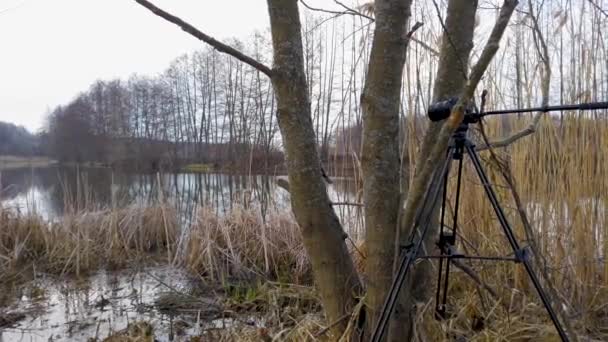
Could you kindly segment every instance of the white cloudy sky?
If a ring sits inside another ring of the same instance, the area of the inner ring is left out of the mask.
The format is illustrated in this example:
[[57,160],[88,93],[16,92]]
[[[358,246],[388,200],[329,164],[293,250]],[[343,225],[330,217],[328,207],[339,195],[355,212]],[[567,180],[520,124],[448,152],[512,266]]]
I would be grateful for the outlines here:
[[[125,78],[134,73],[154,75],[164,70],[175,57],[198,48],[202,43],[183,32],[178,28],[155,16],[132,0],[0,0],[0,121],[14,122],[34,131],[42,127],[44,116],[48,109],[67,102],[79,92],[87,89],[94,80],[120,77]],[[203,31],[219,38],[236,37],[246,37],[254,30],[262,30],[269,26],[265,0],[154,0],[154,3],[192,23]],[[310,2],[317,4],[327,2],[321,0]]]

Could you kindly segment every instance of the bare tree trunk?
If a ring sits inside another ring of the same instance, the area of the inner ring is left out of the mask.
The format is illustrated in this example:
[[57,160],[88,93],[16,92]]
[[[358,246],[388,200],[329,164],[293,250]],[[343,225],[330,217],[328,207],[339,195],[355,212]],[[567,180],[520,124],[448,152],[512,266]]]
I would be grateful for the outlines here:
[[373,327],[392,280],[395,246],[400,199],[399,187],[400,179],[399,142],[399,116],[401,84],[405,55],[406,24],[410,14],[411,0],[377,0],[375,4],[376,8],[376,26],[372,46],[367,77],[361,99],[363,115],[362,172],[364,181],[364,194],[366,233],[365,240],[368,253],[365,266],[367,291],[366,302],[369,317],[368,328]]
[[[469,54],[473,46],[474,22],[477,6],[477,0],[449,0],[448,9],[440,53],[440,59],[434,89],[433,102],[460,96],[466,82],[468,71]],[[428,299],[428,289],[433,287],[430,284],[430,268],[427,260],[413,269],[412,275],[409,279],[406,288],[402,290],[400,298],[395,309],[389,335],[391,341],[410,341],[413,337],[413,322],[416,312],[414,303]],[[406,211],[401,224],[399,237],[403,246],[411,234],[413,215],[408,219],[408,208],[415,203],[419,203],[426,189],[417,187],[416,183],[428,181],[419,179],[421,171],[424,167],[428,157],[445,122],[430,123],[425,136],[416,165],[416,174],[413,185],[408,195]],[[426,250],[430,250],[436,235],[437,215],[430,215],[433,222],[424,245]],[[412,210],[411,214],[415,214]]]
[[[425,137],[417,166],[417,171],[409,194],[400,229],[401,243],[405,245],[414,228],[414,217],[420,209],[422,197],[430,190],[428,186],[440,186],[442,182],[431,182],[432,173],[440,163],[448,146],[449,139],[462,121],[466,104],[471,100],[476,87],[499,47],[499,43],[517,4],[517,0],[505,0],[491,34],[475,66],[468,72],[469,55],[473,45],[474,25],[477,1],[465,0],[449,0],[447,14],[434,93],[434,101],[442,100],[453,97],[459,97],[459,101],[452,109],[449,118],[443,122],[431,124]],[[426,300],[430,286],[428,262],[418,263],[408,281],[408,291],[402,291],[391,326],[391,340],[410,340],[413,336],[412,326],[415,313],[415,303]],[[420,219],[422,223],[430,220],[432,228],[426,236],[423,245],[426,251],[431,249],[437,225],[438,200],[428,212],[423,212]]]
[[325,311],[330,323],[336,323],[332,331],[336,337],[345,329],[347,320],[340,321],[343,316],[349,313],[355,302],[355,295],[360,291],[360,282],[344,241],[346,236],[331,205],[321,173],[321,167],[311,115],[311,110],[303,61],[301,30],[297,0],[268,0],[274,52],[274,66],[272,72],[272,80],[277,99],[278,111],[277,116],[280,129],[284,140],[289,178],[292,210],[301,229],[305,246],[312,262],[316,282],[321,295]]

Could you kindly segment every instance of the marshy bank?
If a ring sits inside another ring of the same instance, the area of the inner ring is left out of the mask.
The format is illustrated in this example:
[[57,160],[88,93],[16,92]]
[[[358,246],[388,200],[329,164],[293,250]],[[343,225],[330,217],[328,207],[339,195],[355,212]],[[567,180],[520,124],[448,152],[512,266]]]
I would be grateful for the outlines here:
[[[55,341],[130,341],[127,336],[165,341],[326,341],[327,326],[313,282],[311,268],[296,225],[290,212],[272,210],[262,217],[258,207],[236,207],[224,214],[207,207],[198,207],[195,219],[187,227],[181,226],[176,209],[166,203],[153,206],[132,206],[119,209],[74,213],[49,221],[33,214],[19,214],[9,209],[2,209],[0,217],[0,266],[2,293],[0,300],[0,340]],[[451,288],[452,304],[460,309],[451,319],[440,322],[433,319],[432,302],[421,304],[417,329],[430,340],[445,340],[446,333],[455,338],[479,341],[495,340],[524,341],[555,338],[552,327],[545,317],[543,308],[535,300],[535,294],[514,266],[481,267],[477,284],[462,269],[456,272]],[[590,284],[561,282],[555,284],[572,307],[579,307],[588,299],[592,300],[584,311],[569,312],[577,330],[588,341],[602,341],[608,334],[608,290],[600,286],[592,293],[584,293]],[[350,249],[354,259],[361,261],[365,256],[365,244],[355,240]],[[497,251],[498,246],[478,245],[482,253]],[[560,270],[564,277],[576,268]]]
[[19,336],[36,341],[59,340],[85,340],[92,338],[103,340],[114,333],[121,332],[135,322],[145,321],[154,327],[154,336],[161,340],[193,340],[198,337],[232,340],[237,336],[254,340],[279,334],[287,339],[300,340],[305,336],[323,331],[323,318],[318,300],[312,286],[311,270],[293,220],[288,214],[271,213],[264,219],[255,210],[235,209],[228,215],[217,215],[212,210],[201,208],[196,220],[186,229],[180,229],[175,211],[169,206],[133,207],[110,211],[90,212],[68,215],[51,222],[34,215],[23,216],[3,208],[0,219],[0,269],[3,292],[0,311],[2,338],[10,342]]

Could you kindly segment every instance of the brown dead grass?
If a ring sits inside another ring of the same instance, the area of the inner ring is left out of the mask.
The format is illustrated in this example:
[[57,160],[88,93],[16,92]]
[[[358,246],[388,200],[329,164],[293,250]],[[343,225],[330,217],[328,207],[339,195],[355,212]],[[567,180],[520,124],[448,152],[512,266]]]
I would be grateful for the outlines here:
[[[608,340],[608,252],[608,119],[584,117],[572,112],[564,116],[563,121],[551,116],[543,117],[538,131],[505,149],[496,150],[498,157],[508,164],[512,172],[516,187],[533,230],[532,234],[538,245],[539,255],[534,256],[543,270],[536,269],[538,274],[546,273],[557,294],[553,305],[561,307],[580,337],[598,340]],[[456,270],[456,276],[450,287],[450,302],[454,316],[446,321],[440,322],[433,320],[433,303],[421,304],[419,334],[423,340],[445,340],[447,335],[473,341],[557,341],[558,337],[522,266],[514,263],[468,262],[486,284],[493,288],[499,295],[498,303],[460,271]],[[502,232],[478,178],[470,163],[465,163],[463,196],[459,214],[460,251],[475,255],[509,256],[512,252]],[[530,245],[510,189],[489,153],[485,151],[481,153],[484,164],[510,222],[522,246]],[[503,131],[499,120],[489,120],[485,126],[489,136],[497,137],[509,134]],[[531,120],[527,117],[508,117],[513,132],[526,127]],[[451,228],[453,223],[449,218],[446,223]],[[546,289],[549,283],[543,278],[543,283]]]
[[85,274],[103,267],[123,267],[137,260],[142,260],[149,256],[170,255],[179,234],[176,213],[171,207],[158,205],[153,207],[130,207],[123,209],[88,212],[67,215],[54,222],[47,221],[38,216],[32,215],[23,216],[9,210],[0,210],[0,271],[7,275],[15,274],[28,267],[32,267],[39,271],[55,274]]
[[260,277],[301,284],[312,284],[311,267],[296,223],[290,213],[271,211],[264,219],[258,211],[237,207],[228,214],[221,216],[216,214],[211,208],[201,208],[197,217],[190,230],[184,262],[186,267],[193,272],[215,279],[222,280],[233,278],[243,278]]

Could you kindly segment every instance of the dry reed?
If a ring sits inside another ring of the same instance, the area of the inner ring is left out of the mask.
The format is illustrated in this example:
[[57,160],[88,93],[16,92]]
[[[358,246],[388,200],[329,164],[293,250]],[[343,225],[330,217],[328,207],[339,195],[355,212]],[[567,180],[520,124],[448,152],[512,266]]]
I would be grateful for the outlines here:
[[254,210],[236,207],[228,215],[219,216],[212,208],[201,208],[195,221],[191,227],[184,260],[186,267],[192,271],[214,279],[223,280],[231,278],[249,278],[256,276],[301,284],[312,282],[310,264],[306,254],[298,228],[290,213],[273,211],[264,217]]
[[[560,119],[554,116],[544,116],[536,133],[504,149],[495,151],[511,171],[527,217],[533,229],[531,233],[539,253],[535,256],[539,274],[547,274],[544,285],[553,284],[557,294],[553,304],[560,306],[580,337],[602,340],[608,339],[608,276],[607,249],[608,188],[605,175],[608,171],[608,119],[585,117],[571,112]],[[458,270],[450,289],[450,301],[454,317],[444,322],[432,320],[433,306],[428,303],[420,313],[419,333],[424,340],[445,340],[448,336],[477,341],[494,341],[557,340],[557,336],[522,266],[511,263],[492,263],[470,262],[469,266],[479,274],[483,282],[499,293],[497,302],[473,281]],[[458,248],[469,254],[508,256],[513,254],[471,164],[466,163],[458,229],[462,238]],[[522,245],[534,245],[529,240],[509,187],[489,153],[484,151],[481,156],[510,221]],[[490,136],[506,135],[502,128],[504,120],[488,120],[484,127]],[[506,119],[514,132],[529,125],[530,118],[513,116]],[[448,219],[447,225],[451,227],[453,223]]]
[[12,211],[0,208],[0,271],[6,275],[13,274],[26,267],[32,267],[36,270],[56,274],[85,274],[103,267],[123,267],[138,260],[142,261],[147,257],[170,253],[179,235],[176,212],[168,206],[159,205],[151,207],[142,207],[132,206],[124,209],[106,210],[94,212],[83,212],[67,215],[54,222],[49,222],[36,215],[22,216]]

